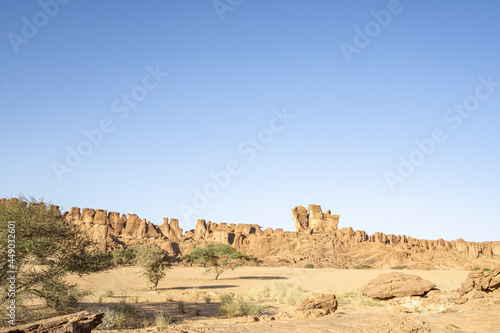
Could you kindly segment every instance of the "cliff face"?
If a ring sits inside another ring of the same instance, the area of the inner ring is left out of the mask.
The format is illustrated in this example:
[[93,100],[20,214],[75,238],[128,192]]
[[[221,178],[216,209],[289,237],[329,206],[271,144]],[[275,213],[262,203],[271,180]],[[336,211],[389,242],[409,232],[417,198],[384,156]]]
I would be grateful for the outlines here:
[[[300,205],[292,210],[292,216],[297,232],[286,232],[281,229],[263,229],[257,224],[239,224],[215,223],[201,219],[197,221],[196,228],[183,233],[178,220],[165,218],[161,226],[155,225],[145,219],[141,219],[135,214],[121,214],[104,210],[74,207],[60,215],[63,221],[78,225],[96,241],[102,251],[112,251],[117,248],[132,247],[146,243],[155,243],[174,257],[179,257],[188,253],[192,248],[209,243],[226,243],[245,253],[254,255],[268,265],[277,265],[284,262],[301,267],[308,263],[313,263],[317,267],[328,267],[347,268],[359,264],[364,264],[379,268],[388,268],[399,264],[421,269],[470,269],[477,266],[484,267],[492,267],[500,264],[500,242],[466,242],[461,239],[455,241],[415,239],[404,235],[387,235],[379,232],[369,235],[363,230],[354,231],[351,227],[338,229],[339,215],[331,215],[329,210],[323,214],[320,206],[310,205],[308,210]],[[52,206],[49,208],[59,212],[59,207]],[[0,204],[6,200],[0,199]]]

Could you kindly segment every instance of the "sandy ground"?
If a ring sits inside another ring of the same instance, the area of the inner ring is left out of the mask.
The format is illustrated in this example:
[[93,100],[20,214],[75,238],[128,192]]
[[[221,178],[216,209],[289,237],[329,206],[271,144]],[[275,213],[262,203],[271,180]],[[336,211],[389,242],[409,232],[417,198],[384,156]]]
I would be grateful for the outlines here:
[[[381,274],[390,272],[393,270],[377,270],[373,269],[365,270],[314,269],[283,267],[243,267],[233,271],[226,271],[216,281],[211,273],[206,274],[204,268],[192,267],[174,267],[167,272],[167,276],[158,284],[158,291],[163,294],[174,293],[180,291],[195,288],[214,291],[225,291],[237,294],[247,292],[253,287],[280,281],[286,283],[293,283],[297,284],[307,291],[316,291],[326,293],[342,294],[348,291],[355,291],[372,279]],[[117,295],[125,296],[135,294],[144,294],[144,290],[148,288],[146,281],[141,275],[140,267],[123,267],[100,273],[94,274],[80,278],[72,277],[71,280],[86,288],[95,289],[102,287],[111,287]],[[466,271],[435,271],[413,270],[402,270],[401,272],[417,275],[436,284],[438,289],[448,291],[458,288],[470,272]]]
[[[233,271],[226,271],[216,281],[213,274],[206,274],[204,268],[188,267],[174,267],[169,270],[166,277],[159,283],[157,291],[150,291],[139,267],[125,267],[81,277],[72,276],[71,280],[94,292],[85,299],[84,306],[88,308],[110,306],[124,299],[133,304],[139,311],[139,316],[143,323],[134,331],[155,332],[159,329],[151,326],[155,313],[162,312],[176,321],[162,331],[169,332],[359,332],[500,332],[500,302],[479,300],[474,307],[463,307],[450,313],[437,313],[418,311],[401,311],[385,304],[379,307],[356,307],[348,305],[340,305],[337,311],[332,315],[314,319],[302,319],[249,322],[249,318],[237,318],[225,319],[218,316],[218,294],[229,292],[238,295],[252,294],[258,289],[277,282],[297,284],[308,292],[314,291],[342,295],[346,292],[355,291],[372,279],[391,270],[359,270],[313,269],[281,267],[243,267]],[[435,271],[403,270],[404,273],[417,275],[436,284],[437,288],[448,293],[459,287],[469,273],[468,271]],[[271,315],[285,312],[292,313],[297,308],[275,302],[264,302],[265,313]],[[102,303],[98,303],[96,295],[98,291],[105,288],[113,290],[113,296],[103,298]],[[178,301],[185,302],[186,312],[181,314],[178,310]],[[204,301],[207,296],[212,300],[209,304]]]

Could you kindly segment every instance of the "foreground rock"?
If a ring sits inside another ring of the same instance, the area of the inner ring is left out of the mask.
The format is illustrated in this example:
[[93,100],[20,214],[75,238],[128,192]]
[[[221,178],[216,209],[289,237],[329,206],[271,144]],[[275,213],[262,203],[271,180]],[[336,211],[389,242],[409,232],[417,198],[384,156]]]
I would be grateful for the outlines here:
[[315,318],[331,314],[335,312],[337,308],[338,304],[337,300],[335,295],[331,294],[327,294],[313,293],[307,297],[299,307],[296,313],[296,317],[305,318]]
[[489,293],[494,291],[500,288],[500,266],[495,269],[485,272],[483,271],[471,272],[467,278],[462,284],[460,288],[457,291],[461,297],[462,296],[471,292],[484,292]]
[[397,297],[416,296],[420,296],[424,295],[436,286],[435,284],[416,275],[412,275],[398,272],[391,272],[393,273],[383,274],[374,279],[369,281],[367,285],[364,286],[360,289],[362,293],[369,297],[384,300]]
[[28,324],[20,326],[15,326],[8,328],[0,329],[0,333],[20,333],[24,332],[43,333],[89,333],[101,323],[104,316],[104,313],[94,314],[84,311],[77,313],[51,318]]

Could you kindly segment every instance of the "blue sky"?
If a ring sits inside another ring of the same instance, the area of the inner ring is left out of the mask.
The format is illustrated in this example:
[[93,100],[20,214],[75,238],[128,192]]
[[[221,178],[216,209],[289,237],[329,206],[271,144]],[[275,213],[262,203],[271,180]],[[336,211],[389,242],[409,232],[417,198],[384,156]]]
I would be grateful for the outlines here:
[[290,209],[298,205],[318,204],[340,216],[340,227],[407,235],[417,238],[482,241],[500,240],[499,120],[500,104],[500,2],[492,1],[286,1],[118,1],[40,0],[0,2],[0,101],[2,156],[0,170],[0,197],[11,197],[22,193],[51,201],[66,210],[74,206],[137,214],[159,225],[163,217],[178,218],[185,231],[194,228],[198,217],[216,222],[253,223],[266,227],[294,230]]

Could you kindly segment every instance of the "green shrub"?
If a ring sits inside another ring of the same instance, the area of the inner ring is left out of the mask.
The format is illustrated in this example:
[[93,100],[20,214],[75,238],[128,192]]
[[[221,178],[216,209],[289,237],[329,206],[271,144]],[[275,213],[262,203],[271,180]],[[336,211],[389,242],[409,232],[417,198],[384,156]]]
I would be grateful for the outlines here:
[[124,300],[116,305],[112,308],[99,308],[95,311],[98,313],[104,313],[104,317],[102,323],[95,329],[101,330],[105,330],[120,329],[124,328],[135,319],[137,315],[137,311],[131,304],[127,304]]
[[125,249],[118,249],[114,250],[112,255],[113,257],[113,262],[117,265],[124,265],[124,266],[133,264],[135,260],[135,254],[133,249],[129,248]]
[[479,267],[475,267],[471,270],[473,271],[477,271],[482,269]]
[[240,297],[235,297],[227,293],[220,295],[221,303],[219,309],[221,315],[228,318],[244,316],[257,316],[261,315],[263,311],[261,306],[243,301]]
[[279,258],[278,263],[285,264],[290,264],[290,261],[287,259],[282,259],[284,258],[280,259]]
[[166,276],[165,270],[169,267],[170,262],[167,253],[156,245],[143,245],[136,248],[134,251],[136,258],[137,264],[141,267],[143,271],[142,275],[147,278],[151,286],[151,290],[156,290],[159,281]]
[[307,264],[303,266],[305,267],[303,268],[310,268],[310,269],[314,268],[314,264]]
[[361,264],[359,264],[354,266],[353,265],[352,269],[372,269],[373,267],[369,265]]
[[211,270],[215,271],[215,279],[217,280],[221,273],[229,269],[233,270],[238,267],[242,266],[244,261],[251,261],[255,262],[257,259],[251,256],[239,252],[230,245],[228,244],[217,243],[215,244],[208,244],[203,247],[196,247],[189,252],[191,253],[181,258],[187,263],[196,263],[207,267],[207,271]]
[[492,270],[489,268],[485,268],[482,270],[486,272]]
[[391,269],[398,270],[406,269],[410,269],[410,267],[405,265],[396,265],[398,266],[391,267]]
[[[14,266],[17,272],[16,279],[16,304],[20,305],[23,299],[31,299],[35,296],[42,299],[46,306],[61,313],[71,310],[89,292],[78,289],[76,284],[68,283],[64,278],[70,273],[74,273],[78,276],[107,269],[113,265],[109,254],[101,252],[98,248],[98,244],[76,225],[63,221],[59,211],[43,201],[22,196],[1,202],[0,208],[0,288],[4,285]],[[14,234],[16,243],[15,257],[8,245],[13,239],[6,236]],[[3,297],[0,301],[2,307],[7,299]],[[42,265],[35,266],[34,262]]]

